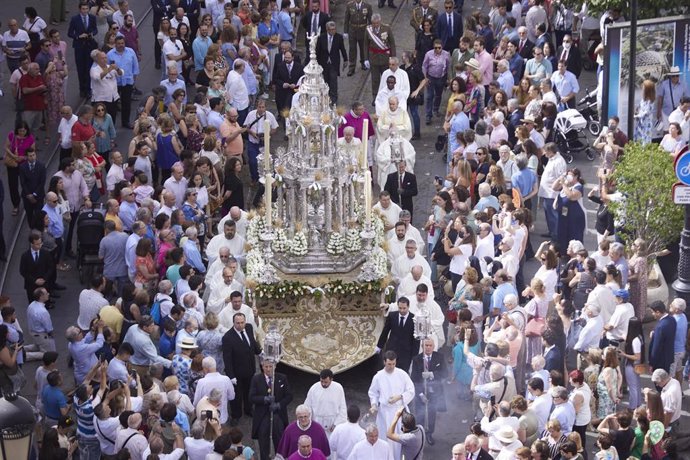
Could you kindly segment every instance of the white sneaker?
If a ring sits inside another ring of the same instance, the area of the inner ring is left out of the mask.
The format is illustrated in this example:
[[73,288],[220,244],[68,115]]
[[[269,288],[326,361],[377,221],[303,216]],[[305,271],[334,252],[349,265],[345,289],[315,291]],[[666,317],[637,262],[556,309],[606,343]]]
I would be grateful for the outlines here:
[[2,90],[0,88],[0,97],[4,96],[4,94]]
[[269,94],[267,93],[263,93],[261,96],[262,99],[269,99]]

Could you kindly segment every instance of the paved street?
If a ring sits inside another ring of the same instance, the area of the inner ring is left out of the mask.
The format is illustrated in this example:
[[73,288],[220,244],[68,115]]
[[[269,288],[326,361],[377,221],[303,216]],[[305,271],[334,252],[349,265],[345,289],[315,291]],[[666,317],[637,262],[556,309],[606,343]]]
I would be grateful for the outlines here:
[[[415,201],[415,223],[418,227],[426,219],[434,192],[433,177],[445,171],[442,155],[434,151],[434,143],[441,130],[440,122],[435,119],[433,127],[422,124],[422,139],[413,142],[416,152],[415,171],[420,192]],[[16,247],[6,266],[0,266],[7,273],[2,278],[2,293],[9,296],[19,313],[20,323],[26,324],[25,312],[26,302],[22,279],[18,272],[19,255],[28,247],[26,222],[11,216],[11,205],[8,197],[4,204],[3,232],[10,248],[14,234],[19,229]],[[448,458],[452,444],[463,440],[472,419],[468,404],[457,399],[455,386],[446,385],[448,412],[439,416],[435,436],[437,445],[427,447],[425,455],[430,459]],[[74,260],[68,260],[74,268],[69,272],[59,272],[59,282],[67,286],[57,304],[57,308],[51,311],[56,332],[58,348],[61,353],[60,368],[67,377],[72,375],[67,366],[66,340],[61,332],[74,322],[78,312],[77,298],[82,287],[79,283]],[[141,74],[137,86],[145,92],[160,81],[160,71],[155,69],[151,58],[153,38],[150,14],[144,15],[148,10],[148,1],[130,1],[137,20],[144,56],[141,65]],[[369,407],[367,389],[372,375],[379,366],[377,359],[373,358],[335,378],[344,385],[348,402],[358,404],[363,411]],[[399,55],[414,48],[414,35],[409,25],[409,16],[412,8],[411,0],[399,1],[399,9],[382,8],[383,23],[392,23]],[[339,101],[345,105],[359,98],[372,112],[369,74],[358,67],[354,77],[341,77],[339,84]],[[287,373],[295,395],[293,406],[302,403],[310,385],[319,380],[316,376],[282,366],[279,371]],[[5,136],[12,127],[14,119],[6,76],[4,89],[6,95],[1,101],[4,109],[0,114],[0,136]],[[595,183],[595,169],[599,160],[590,163],[582,154],[577,156],[573,164],[582,170],[588,189]],[[3,2],[3,26],[10,17],[23,18],[24,2]],[[68,101],[74,108],[79,104],[76,73],[72,72],[69,81]],[[541,240],[536,236],[546,231],[542,212],[538,210],[532,241],[535,249]],[[53,158],[49,166],[49,175],[55,171],[57,165],[52,155],[54,149],[41,146],[39,156],[42,161]],[[339,0],[333,9],[338,31],[342,30],[345,0]],[[118,148],[125,149],[130,139],[131,131],[118,129]],[[595,86],[594,74],[585,72],[580,80],[581,89]],[[467,0],[465,4],[466,14],[483,7],[485,3],[478,0]],[[41,17],[48,18],[48,2],[34,2]],[[596,247],[593,231],[588,231],[585,244],[590,251]],[[36,364],[31,362],[23,368],[31,383]],[[66,32],[67,24],[63,23],[58,27],[64,40],[71,46]],[[33,384],[29,383],[23,392],[33,402]],[[530,276],[536,269],[536,262],[530,261],[527,265],[527,272]],[[585,202],[590,219],[594,219],[594,207]],[[249,433],[249,421],[245,417],[240,426]],[[66,377],[64,389],[70,389],[73,379]],[[0,167],[0,176],[6,184],[6,169]],[[274,141],[281,145],[283,136],[281,131]],[[73,55],[70,55],[71,70],[75,69]],[[590,437],[588,444],[594,445]],[[295,416],[291,410],[291,420]]]

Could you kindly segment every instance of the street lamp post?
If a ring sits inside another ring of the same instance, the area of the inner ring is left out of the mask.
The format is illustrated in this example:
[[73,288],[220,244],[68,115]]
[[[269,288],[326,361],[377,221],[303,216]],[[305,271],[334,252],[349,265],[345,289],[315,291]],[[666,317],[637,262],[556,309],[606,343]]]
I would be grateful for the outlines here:
[[636,56],[637,36],[638,0],[631,0],[630,4],[631,6],[630,30],[629,39],[630,47],[629,60],[628,93],[628,102],[627,123],[628,139],[634,139],[635,92],[636,88]]
[[24,398],[15,393],[5,392],[3,397],[0,400],[0,460],[20,460],[29,459],[31,453],[35,421],[34,411],[32,405]]
[[[432,336],[432,326],[429,311],[425,304],[423,303],[418,305],[419,309],[419,313],[415,315],[413,319],[414,325],[414,337],[422,342]],[[425,411],[425,430],[428,430],[429,418],[429,403],[428,382],[430,378],[430,374],[426,369],[422,374],[424,389],[424,396],[426,400],[424,405]],[[426,362],[423,357],[423,362]]]
[[[263,360],[273,363],[271,374],[271,387],[268,389],[270,396],[275,396],[274,392],[275,388],[275,368],[282,358],[283,350],[282,345],[283,337],[278,330],[277,325],[271,324],[264,340]],[[274,412],[269,407],[270,417],[269,436],[269,440],[272,440],[274,416]]]
[[[684,227],[680,234],[679,253],[679,259],[677,269],[677,279],[673,282],[672,286],[678,296],[690,303],[690,205],[684,204]],[[690,149],[687,145],[677,153],[674,163],[677,178],[681,183],[676,185],[687,185],[690,181],[690,177],[687,165],[687,159],[690,158]]]

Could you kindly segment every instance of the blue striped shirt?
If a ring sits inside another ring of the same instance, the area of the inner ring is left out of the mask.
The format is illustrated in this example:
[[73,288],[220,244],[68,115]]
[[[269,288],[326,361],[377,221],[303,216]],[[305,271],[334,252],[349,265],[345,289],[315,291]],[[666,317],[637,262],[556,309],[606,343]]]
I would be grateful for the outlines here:
[[76,395],[74,398],[74,406],[77,417],[77,431],[78,435],[87,438],[96,439],[96,430],[94,424],[94,406],[96,406],[102,401],[99,395],[95,399],[91,398],[80,404]]

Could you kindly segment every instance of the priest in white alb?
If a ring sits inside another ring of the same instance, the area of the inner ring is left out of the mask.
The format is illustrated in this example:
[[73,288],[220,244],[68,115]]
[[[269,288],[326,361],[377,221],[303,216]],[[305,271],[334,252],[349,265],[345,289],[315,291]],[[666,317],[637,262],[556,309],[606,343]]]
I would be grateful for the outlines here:
[[[443,329],[444,317],[443,313],[438,303],[434,300],[428,298],[429,289],[426,284],[419,283],[416,288],[415,295],[408,298],[409,302],[409,311],[416,316],[420,315],[421,311],[420,305],[425,305],[430,317],[432,332],[432,338],[435,344],[435,352],[445,344],[445,334]],[[398,302],[389,304],[388,313],[394,311],[398,311]]]
[[[399,257],[405,253],[405,245],[407,241],[405,224],[402,222],[397,222],[392,235],[388,237],[387,242],[388,246],[387,250],[388,258],[391,264]],[[419,244],[417,247],[417,251],[419,254]]]
[[233,206],[225,216],[221,218],[217,225],[217,234],[222,234],[225,222],[231,219],[235,222],[236,226],[236,233],[240,236],[246,239],[246,234],[247,228],[249,224],[248,213],[242,210],[237,206]]
[[230,253],[238,260],[244,259],[245,249],[245,241],[243,237],[237,234],[237,226],[234,220],[228,219],[224,224],[222,233],[215,236],[210,240],[206,248],[206,254],[210,265],[218,258],[220,247],[226,247],[230,249]]
[[415,265],[406,276],[401,279],[397,292],[397,298],[404,297],[410,298],[415,297],[418,285],[421,284],[425,284],[428,289],[428,300],[434,300],[434,292],[432,283],[429,277],[425,276],[423,272],[423,267],[419,265]]
[[[406,224],[405,240],[410,239],[416,239],[420,253],[421,254],[425,254],[425,241],[422,236],[420,231],[415,227],[411,223],[411,213],[407,210],[401,210],[398,217],[398,222],[402,222]],[[390,238],[394,236],[394,230],[392,230],[387,232],[387,237]]]
[[[371,405],[370,412],[377,415],[376,422],[379,432],[385,432],[391,424],[397,411],[402,407],[408,407],[414,398],[415,392],[413,382],[405,371],[396,367],[397,357],[394,351],[389,350],[384,353],[384,368],[376,373],[368,390],[368,394]],[[392,445],[394,460],[400,460],[400,444]],[[400,423],[395,431],[401,433]],[[378,459],[379,457],[369,457]]]
[[312,419],[322,425],[328,437],[336,426],[347,421],[347,409],[343,387],[340,383],[334,381],[334,373],[329,369],[325,369],[320,372],[320,381],[312,385],[307,394],[304,404],[312,409]]
[[350,404],[347,409],[347,421],[336,426],[329,438],[329,443],[331,451],[332,460],[347,460],[356,444],[361,441],[366,439],[364,430],[358,423],[361,413],[359,407],[355,404]]
[[393,263],[391,269],[391,273],[394,279],[397,283],[409,273],[414,266],[418,265],[423,268],[423,274],[429,278],[431,275],[431,269],[429,264],[424,257],[419,254],[417,250],[417,242],[413,239],[406,240],[405,249],[405,253],[397,258]]
[[231,300],[230,295],[236,291],[242,293],[244,289],[241,283],[237,282],[234,278],[233,270],[226,266],[222,271],[222,278],[219,280],[215,280],[209,287],[211,291],[208,302],[206,306],[207,311],[219,314]]

